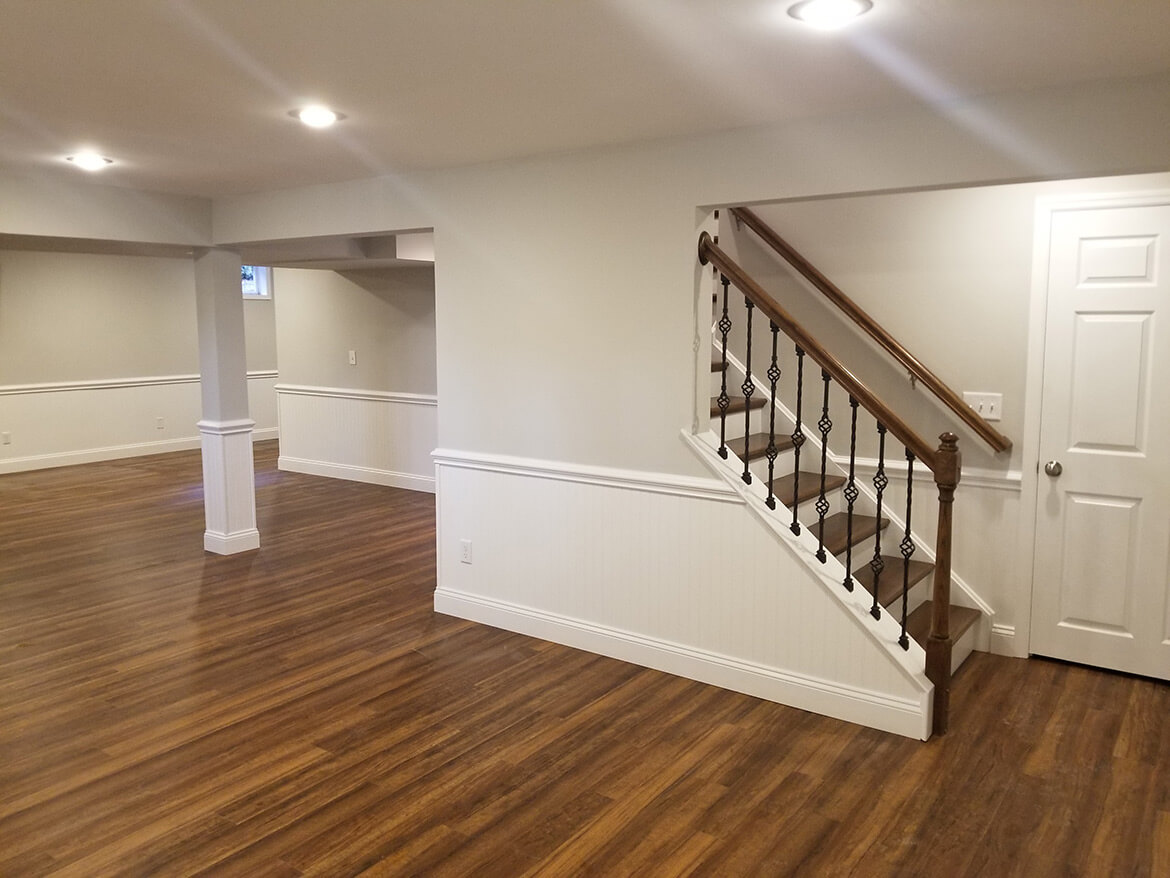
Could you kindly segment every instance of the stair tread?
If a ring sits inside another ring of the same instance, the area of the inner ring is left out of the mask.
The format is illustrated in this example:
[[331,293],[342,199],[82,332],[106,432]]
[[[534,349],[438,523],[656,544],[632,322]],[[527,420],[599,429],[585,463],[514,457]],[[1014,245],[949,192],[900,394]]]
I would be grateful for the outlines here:
[[[796,483],[796,473],[790,474],[774,479],[772,483],[772,491],[780,503],[789,508],[795,503],[804,503],[811,499],[819,496],[821,479],[819,472],[815,473],[801,471],[799,481],[799,495],[794,498],[794,483]],[[826,474],[825,481],[825,487],[826,493],[836,490],[844,485],[846,481],[844,477],[832,474]]]
[[[888,606],[901,596],[905,560],[900,556],[891,556],[883,555],[884,566],[879,582],[878,602],[883,606]],[[908,585],[911,587],[931,574],[935,566],[928,562],[911,559],[909,565]],[[867,563],[853,573],[853,579],[872,594],[874,573]]]
[[[924,647],[930,630],[933,601],[927,600],[912,612],[907,619],[907,634]],[[981,611],[951,604],[950,608],[949,629],[952,642],[957,642],[966,631],[981,618]]]
[[[770,436],[766,433],[755,433],[748,437],[747,449],[750,455],[749,460],[764,458]],[[730,451],[742,460],[744,459],[745,439],[741,437],[733,440],[728,440],[726,444]],[[793,445],[791,436],[776,435],[775,440],[778,453],[783,453],[791,449]]]
[[718,356],[713,356],[711,363],[711,373],[717,373],[723,371],[727,368],[727,364]]
[[[837,555],[845,550],[847,543],[847,522],[848,516],[846,512],[838,512],[825,518],[823,532],[823,545],[830,554]],[[874,535],[878,529],[878,524],[873,516],[855,516],[853,524],[853,541],[854,545]],[[812,524],[809,528],[814,537],[821,533],[820,524]],[[888,518],[881,518],[880,527],[884,529],[889,523]]]
[[[730,404],[728,410],[728,414],[743,413],[749,406],[742,395],[730,397]],[[766,400],[761,397],[752,396],[750,400],[750,408],[753,410],[761,408],[766,405]],[[718,417],[720,413],[717,401],[717,397],[712,397],[710,401],[710,417]]]

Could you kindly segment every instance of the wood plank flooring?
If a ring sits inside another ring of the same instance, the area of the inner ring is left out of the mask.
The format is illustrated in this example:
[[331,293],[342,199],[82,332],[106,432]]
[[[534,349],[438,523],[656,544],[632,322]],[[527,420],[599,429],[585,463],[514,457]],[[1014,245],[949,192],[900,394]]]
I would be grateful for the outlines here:
[[567,648],[434,614],[434,503],[430,495],[276,472],[274,442],[256,446],[260,551],[226,558],[203,553],[199,454],[183,453],[0,477],[0,875],[483,876],[676,875],[1170,876],[1170,686],[1061,664],[975,655],[955,678],[950,734],[925,745]]

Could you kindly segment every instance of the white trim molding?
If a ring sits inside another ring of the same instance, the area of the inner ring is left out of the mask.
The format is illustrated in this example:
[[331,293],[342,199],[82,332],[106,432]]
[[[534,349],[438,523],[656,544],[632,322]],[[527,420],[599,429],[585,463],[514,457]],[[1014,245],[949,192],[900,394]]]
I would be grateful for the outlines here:
[[[185,374],[76,381],[0,386],[0,396],[8,396],[76,391],[109,390],[116,389],[197,384],[201,381],[200,373]],[[247,373],[247,380],[275,379],[278,375],[277,370],[254,370]]]
[[990,640],[990,652],[997,655],[1016,656],[1019,648],[1016,638],[1016,630],[1015,626],[1005,624],[995,623],[991,625]]
[[924,726],[929,729],[932,698],[924,691],[917,700],[863,689],[812,676],[769,666],[692,646],[440,586],[434,594],[435,611],[547,640],[827,716],[908,737],[925,739]]
[[283,384],[278,384],[274,387],[278,395],[285,395],[385,402],[414,405],[437,406],[439,401],[436,395],[399,392],[392,392],[318,386]]
[[436,465],[577,483],[731,503],[743,503],[742,499],[721,480],[660,473],[653,473],[537,459],[452,450],[439,448],[431,454]]
[[197,424],[200,433],[205,435],[226,436],[246,433],[250,434],[255,426],[255,421],[251,419],[236,419],[227,421],[201,420]]
[[302,459],[282,454],[278,460],[278,468],[283,471],[352,481],[430,493],[435,493],[435,481],[432,477],[369,467]]

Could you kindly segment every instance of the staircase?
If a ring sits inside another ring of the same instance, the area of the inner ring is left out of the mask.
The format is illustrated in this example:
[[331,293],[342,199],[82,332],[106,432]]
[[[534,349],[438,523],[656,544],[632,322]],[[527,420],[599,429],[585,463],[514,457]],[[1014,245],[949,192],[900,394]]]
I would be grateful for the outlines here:
[[[931,447],[800,326],[705,233],[700,238],[700,261],[713,263],[721,290],[714,294],[709,442],[729,480],[736,478],[766,493],[766,509],[795,534],[808,534],[817,544],[807,563],[826,565],[831,555],[841,562],[843,590],[864,597],[874,621],[892,617],[899,625],[898,646],[904,651],[923,650],[926,675],[934,685],[933,732],[947,731],[951,674],[972,651],[981,610],[951,602],[950,542],[951,506],[960,471],[957,437],[945,432],[937,449]],[[927,494],[914,474],[930,470],[938,489],[938,529],[931,544],[911,528],[914,493]],[[877,457],[869,460],[858,457],[859,414],[872,416]],[[847,396],[847,434],[842,439],[840,405],[842,390]],[[733,316],[731,286],[744,296],[744,308]],[[905,446],[898,462],[886,454],[887,442]],[[804,263],[819,281],[846,300],[819,272]],[[780,356],[780,339],[786,336],[794,355]],[[753,348],[765,350],[764,365],[752,364]],[[932,380],[957,399],[932,373],[910,358]],[[819,374],[811,378],[805,375],[808,359]],[[873,468],[871,484],[858,472]],[[865,321],[869,317],[849,302]]]
[[[873,595],[877,583],[877,605],[897,616],[903,593],[903,583],[907,584],[906,634],[921,648],[925,649],[934,603],[925,593],[936,566],[931,562],[904,558],[900,555],[881,554],[880,574],[874,572],[870,556],[858,553],[862,560],[852,571],[852,581]],[[772,478],[769,489],[780,505],[790,510],[796,505],[798,510],[821,496],[820,473],[802,469],[798,477],[792,465],[793,440],[789,434],[776,437],[777,456],[773,471],[785,473]],[[826,516],[822,530],[814,509],[810,528],[822,538],[827,554],[841,556],[849,549],[858,550],[871,543],[879,527],[876,516],[865,515],[849,530],[847,513],[842,511]],[[951,667],[952,674],[973,651],[974,627],[983,616],[980,610],[951,603],[949,616],[951,637],[955,641]],[[765,462],[769,432],[753,432],[746,441],[743,436],[727,440],[726,447],[735,460],[728,463],[731,469],[738,471],[746,460],[754,476],[763,480],[767,477],[759,463]],[[826,472],[825,483],[826,500],[838,500],[848,476]],[[717,395],[710,399],[711,430],[718,436],[720,413]],[[728,415],[742,414],[748,409],[741,398],[728,407]],[[752,400],[750,410],[758,412],[766,408],[770,401],[760,397]],[[726,371],[721,359],[712,359],[711,372],[717,375]],[[890,519],[882,516],[880,526],[883,533],[889,529]]]

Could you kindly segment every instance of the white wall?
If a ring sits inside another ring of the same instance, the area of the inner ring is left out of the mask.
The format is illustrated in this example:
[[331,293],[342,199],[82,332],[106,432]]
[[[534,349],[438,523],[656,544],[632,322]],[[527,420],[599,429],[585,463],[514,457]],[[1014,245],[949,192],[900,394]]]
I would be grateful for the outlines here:
[[[277,387],[281,433],[280,467],[284,469],[433,492],[433,467],[430,456],[436,445],[437,418],[434,273],[429,266],[343,272],[278,268],[274,274],[278,351],[282,381]],[[349,363],[349,352],[354,351],[356,363]]]
[[[184,258],[0,250],[0,432],[8,433],[9,444],[0,444],[0,473],[200,446],[196,424],[200,417],[199,373],[192,261]],[[275,436],[275,327],[271,302],[246,303],[249,357],[249,398],[258,438]]]

